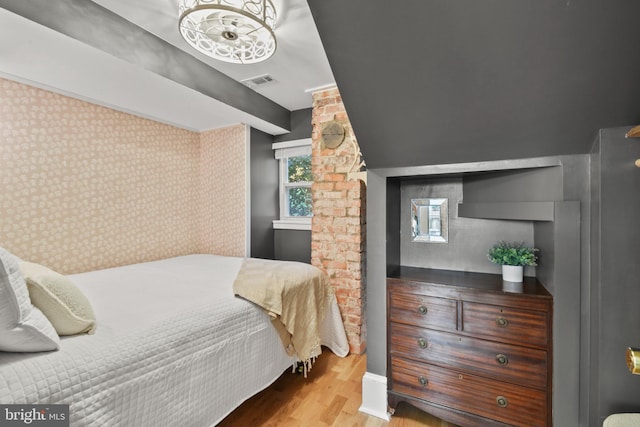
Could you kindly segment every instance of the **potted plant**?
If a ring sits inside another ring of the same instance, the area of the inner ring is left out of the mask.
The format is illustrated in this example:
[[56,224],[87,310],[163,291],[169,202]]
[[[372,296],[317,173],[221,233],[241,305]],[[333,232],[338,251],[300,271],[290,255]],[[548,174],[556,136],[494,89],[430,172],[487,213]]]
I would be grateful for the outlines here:
[[511,282],[523,282],[523,272],[524,266],[536,266],[537,257],[535,253],[539,249],[524,246],[524,242],[507,243],[503,241],[500,241],[490,249],[487,255],[489,260],[494,263],[502,265],[503,280]]

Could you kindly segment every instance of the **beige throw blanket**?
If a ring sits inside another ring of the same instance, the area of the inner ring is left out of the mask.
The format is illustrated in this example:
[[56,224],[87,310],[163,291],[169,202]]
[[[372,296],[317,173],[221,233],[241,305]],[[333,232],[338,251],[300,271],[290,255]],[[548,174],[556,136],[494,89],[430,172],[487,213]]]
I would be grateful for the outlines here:
[[310,369],[313,361],[321,352],[320,346],[319,327],[329,301],[331,289],[325,276],[319,269],[308,264],[293,262],[246,258],[236,278],[233,286],[235,294],[260,306],[270,315],[288,354],[296,357],[304,363],[305,372]]

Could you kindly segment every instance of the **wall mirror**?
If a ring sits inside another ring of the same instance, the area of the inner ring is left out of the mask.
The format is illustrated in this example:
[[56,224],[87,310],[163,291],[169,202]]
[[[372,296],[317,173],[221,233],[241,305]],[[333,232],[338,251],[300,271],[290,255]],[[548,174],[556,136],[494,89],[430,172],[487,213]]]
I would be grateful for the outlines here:
[[411,199],[411,208],[412,242],[444,243],[448,242],[448,198],[425,198],[423,199]]

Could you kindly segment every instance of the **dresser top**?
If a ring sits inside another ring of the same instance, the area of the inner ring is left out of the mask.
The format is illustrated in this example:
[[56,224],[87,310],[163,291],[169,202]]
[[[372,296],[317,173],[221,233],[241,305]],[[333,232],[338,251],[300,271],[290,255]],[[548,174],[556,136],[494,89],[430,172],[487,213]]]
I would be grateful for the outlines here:
[[541,283],[534,277],[524,277],[521,290],[513,291],[514,284],[510,282],[504,282],[501,275],[497,274],[458,271],[401,266],[388,274],[388,278],[395,279],[407,282],[416,282],[437,285],[461,287],[482,291],[509,294],[516,293],[531,296],[546,297],[550,298],[551,296]]

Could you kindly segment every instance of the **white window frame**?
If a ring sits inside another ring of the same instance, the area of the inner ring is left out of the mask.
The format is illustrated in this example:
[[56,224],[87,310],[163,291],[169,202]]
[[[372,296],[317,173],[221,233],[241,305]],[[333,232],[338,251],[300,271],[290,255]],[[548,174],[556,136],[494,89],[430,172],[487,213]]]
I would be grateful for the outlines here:
[[288,171],[287,158],[305,155],[311,155],[311,138],[275,143],[272,144],[275,158],[279,160],[279,189],[280,211],[280,219],[273,221],[273,229],[311,230],[311,217],[297,217],[288,215],[287,189],[291,187],[311,187],[311,182],[304,182],[288,183]]

